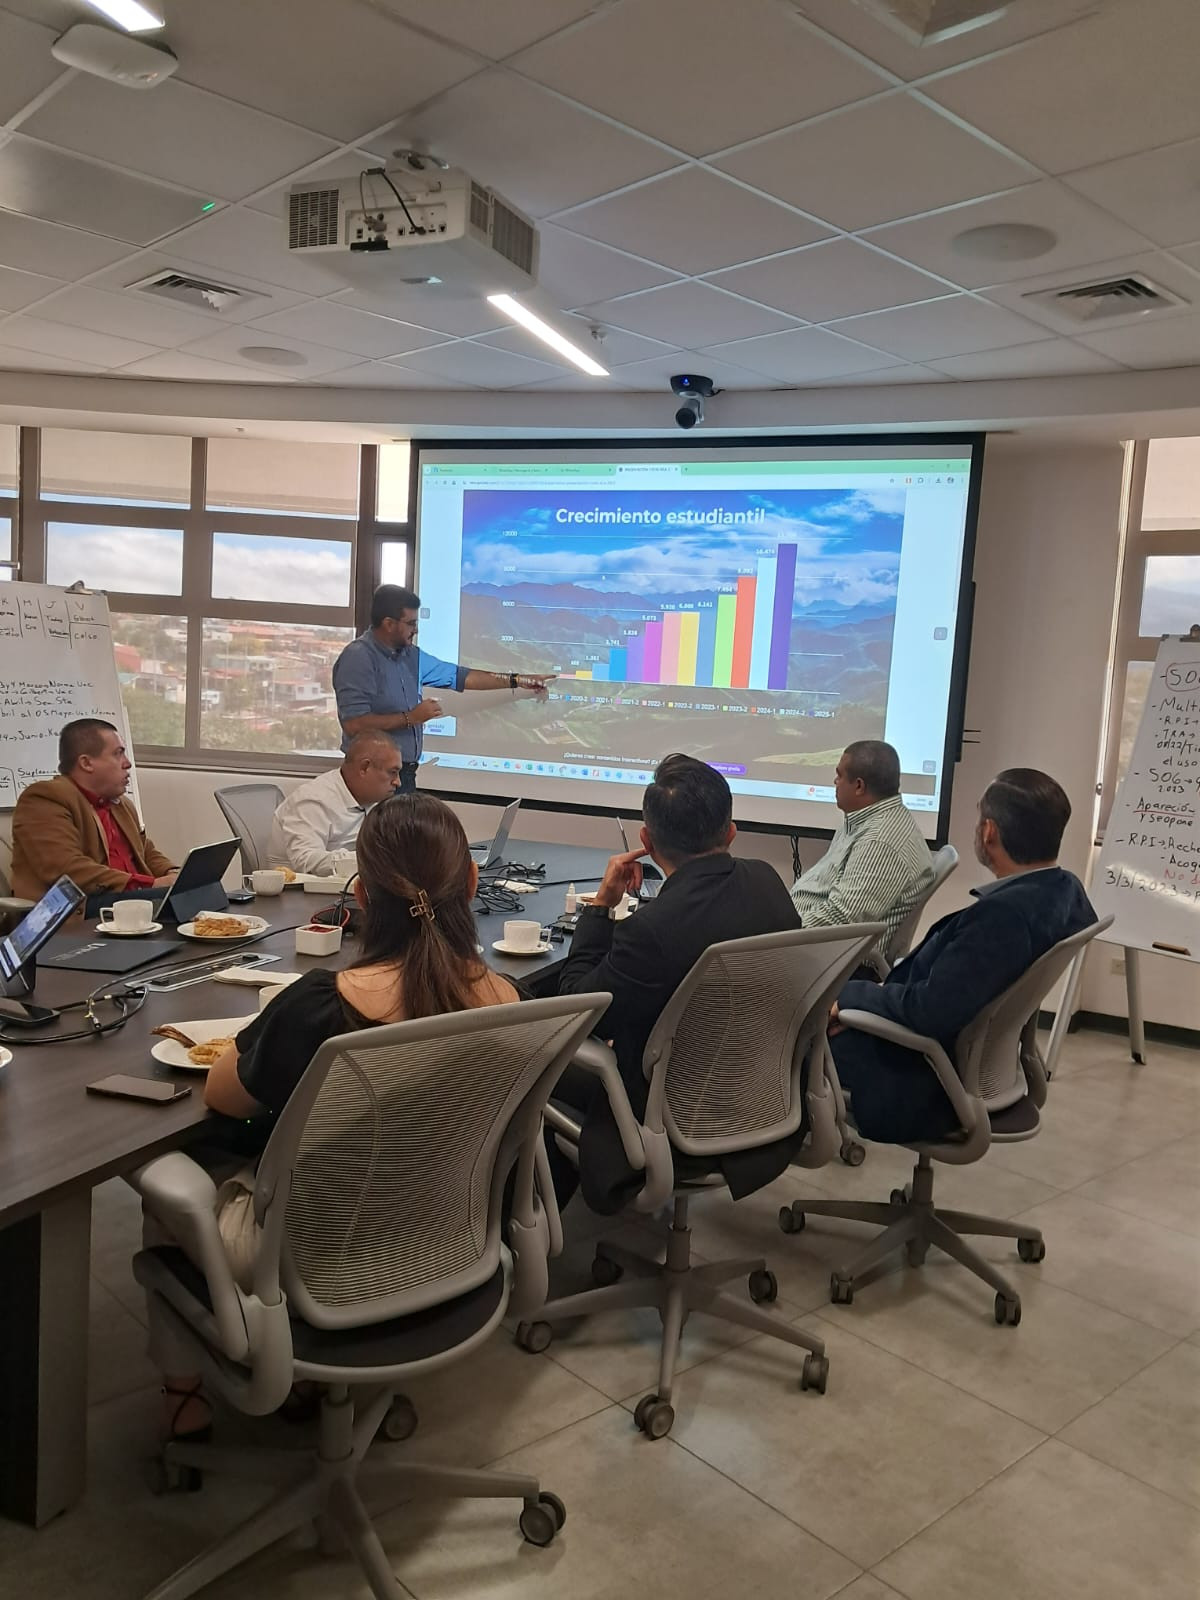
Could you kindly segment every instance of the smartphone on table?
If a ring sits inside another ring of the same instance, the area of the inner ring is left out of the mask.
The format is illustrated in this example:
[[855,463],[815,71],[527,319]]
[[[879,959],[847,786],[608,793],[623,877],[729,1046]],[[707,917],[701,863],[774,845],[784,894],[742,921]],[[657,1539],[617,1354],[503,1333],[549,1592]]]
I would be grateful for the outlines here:
[[110,1076],[86,1086],[89,1094],[129,1098],[154,1103],[170,1103],[191,1094],[191,1086],[158,1079],[119,1074]]

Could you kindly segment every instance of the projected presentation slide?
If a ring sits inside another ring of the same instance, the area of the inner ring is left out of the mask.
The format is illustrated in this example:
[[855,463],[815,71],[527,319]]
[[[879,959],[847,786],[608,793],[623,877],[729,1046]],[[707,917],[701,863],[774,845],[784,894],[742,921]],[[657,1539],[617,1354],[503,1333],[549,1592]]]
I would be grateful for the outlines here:
[[469,695],[456,701],[456,714],[428,724],[425,751],[439,756],[439,786],[600,806],[633,807],[660,756],[679,748],[726,774],[744,819],[782,826],[837,826],[832,773],[844,745],[858,738],[887,738],[901,753],[904,798],[934,836],[943,791],[973,446],[903,447],[890,443],[873,448],[611,452],[422,452],[418,467],[420,643],[439,656],[497,670],[556,673],[548,705],[508,699],[475,710]]

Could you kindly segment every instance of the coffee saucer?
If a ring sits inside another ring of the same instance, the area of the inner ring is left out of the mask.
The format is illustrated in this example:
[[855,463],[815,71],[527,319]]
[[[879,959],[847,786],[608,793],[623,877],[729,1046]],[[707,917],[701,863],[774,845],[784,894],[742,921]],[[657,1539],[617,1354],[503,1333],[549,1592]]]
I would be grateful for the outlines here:
[[532,946],[524,947],[517,947],[502,939],[493,942],[493,949],[503,954],[513,956],[539,956],[550,952],[552,947],[550,941],[540,942]]
[[126,929],[118,927],[113,923],[100,922],[95,925],[95,932],[106,935],[120,937],[143,937],[161,932],[164,925],[158,922],[151,922],[142,927],[135,929]]

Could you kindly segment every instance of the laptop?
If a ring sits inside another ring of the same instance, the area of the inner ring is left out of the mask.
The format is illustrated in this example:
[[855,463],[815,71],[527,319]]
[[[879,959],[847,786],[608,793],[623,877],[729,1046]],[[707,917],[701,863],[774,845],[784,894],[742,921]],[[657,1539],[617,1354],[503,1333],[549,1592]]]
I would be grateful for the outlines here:
[[39,950],[57,930],[84,902],[85,896],[68,876],[62,876],[52,885],[9,934],[0,939],[0,992],[12,999],[29,992],[33,985],[33,961]]
[[239,839],[232,837],[195,848],[189,851],[174,881],[161,902],[156,905],[155,920],[188,923],[201,911],[224,911],[229,904],[221,880],[239,850]]
[[495,834],[491,841],[470,845],[471,857],[482,870],[498,864],[502,861],[511,830],[520,807],[519,798],[506,806]]

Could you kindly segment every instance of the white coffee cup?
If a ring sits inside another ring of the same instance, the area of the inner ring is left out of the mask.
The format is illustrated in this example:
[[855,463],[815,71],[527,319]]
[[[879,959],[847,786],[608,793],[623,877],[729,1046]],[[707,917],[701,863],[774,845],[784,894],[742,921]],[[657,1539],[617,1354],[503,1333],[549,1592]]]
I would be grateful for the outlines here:
[[102,923],[108,924],[123,932],[132,932],[147,929],[153,920],[153,903],[148,900],[134,899],[118,900],[112,906],[101,908],[100,919]]
[[536,949],[541,942],[541,927],[538,922],[525,920],[505,921],[504,928],[504,942],[513,949],[529,951]]
[[247,875],[243,880],[245,887],[252,889],[254,893],[269,896],[281,894],[286,886],[286,877],[282,871],[273,868],[256,870]]
[[352,850],[334,851],[333,860],[333,876],[345,880],[353,876],[357,870],[357,861],[356,852]]

